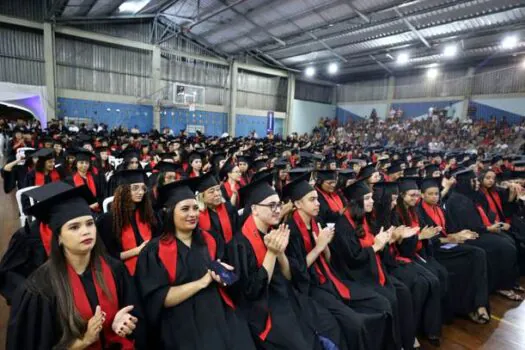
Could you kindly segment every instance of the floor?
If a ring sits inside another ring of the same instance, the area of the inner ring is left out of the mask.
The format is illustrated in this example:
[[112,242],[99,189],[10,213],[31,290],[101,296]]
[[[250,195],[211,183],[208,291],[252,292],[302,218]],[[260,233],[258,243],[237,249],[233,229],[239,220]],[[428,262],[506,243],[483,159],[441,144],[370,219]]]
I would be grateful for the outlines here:
[[[441,350],[479,349],[512,350],[525,349],[525,302],[520,304],[506,300],[498,296],[493,296],[490,301],[494,319],[487,325],[477,325],[468,320],[456,319],[452,325],[444,326]],[[0,190],[0,224],[1,228],[0,243],[0,251],[1,255],[6,250],[11,235],[19,226],[18,212],[14,192],[7,195]],[[6,332],[9,309],[4,301],[0,299],[0,349],[5,349]],[[422,348],[426,350],[437,349],[422,341]],[[521,284],[525,287],[525,278],[521,279]],[[0,178],[0,188],[4,187]]]

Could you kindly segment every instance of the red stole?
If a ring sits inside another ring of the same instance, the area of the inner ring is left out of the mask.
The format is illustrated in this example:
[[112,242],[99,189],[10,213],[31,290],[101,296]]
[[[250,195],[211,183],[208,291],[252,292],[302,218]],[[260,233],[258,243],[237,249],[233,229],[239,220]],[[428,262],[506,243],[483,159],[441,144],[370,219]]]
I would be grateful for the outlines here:
[[476,205],[476,208],[482,220],[484,226],[487,227],[491,226],[492,224],[489,218],[484,209],[481,205]]
[[41,240],[46,253],[47,257],[49,257],[51,251],[52,233],[51,229],[48,225],[41,222],[39,226],[39,231]]
[[[219,221],[225,242],[228,243],[231,241],[233,235],[232,228],[229,215],[225,204],[221,203],[216,209],[217,214],[219,217]],[[199,220],[199,227],[203,230],[207,232],[211,231],[211,221],[210,217],[209,208],[204,211],[200,213]]]
[[333,193],[327,193],[319,188],[318,187],[316,188],[319,194],[321,194],[328,204],[332,212],[339,212],[344,206],[342,201],[340,197],[335,192]]
[[[364,233],[365,233],[363,237],[359,238],[360,244],[364,248],[372,247],[375,242],[375,237],[372,233],[367,220],[364,217],[363,225]],[[376,264],[378,269],[379,281],[380,285],[385,286],[386,278],[382,267],[381,260],[378,253],[375,253]]]
[[[408,223],[403,223],[406,225],[410,227],[420,227],[419,221],[417,215],[413,209],[408,207],[407,211],[409,215],[410,222]],[[418,241],[416,247],[416,251],[420,251],[421,250],[423,246],[422,242],[418,239]],[[399,208],[398,207],[398,212],[401,218],[403,218],[403,217]],[[416,232],[419,236],[420,231]]]
[[224,187],[229,198],[231,198],[234,192],[239,190],[239,184],[236,183],[233,189],[230,184],[229,181],[225,181],[227,182],[224,182]]
[[[177,270],[177,261],[178,253],[177,240],[173,238],[159,240],[159,247],[158,254],[160,259],[168,274],[170,285],[175,282]],[[214,238],[207,232],[201,230],[200,232],[205,242],[211,259],[216,260],[216,243]],[[220,295],[223,300],[230,308],[235,309],[233,302],[224,289],[217,285],[218,290]]]
[[199,173],[198,175],[194,170],[192,170],[189,175],[189,178],[194,178],[199,177]]
[[86,178],[84,182],[84,180],[78,172],[76,172],[73,176],[73,181],[75,185],[75,187],[79,187],[85,185],[83,184],[87,184],[87,185],[94,197],[96,197],[97,196],[97,192],[95,183],[93,177],[89,171],[86,175]]
[[[334,275],[322,252],[316,260],[313,266],[321,284],[327,283],[327,279],[323,273],[321,266],[322,266],[327,276],[333,284],[341,298],[346,300],[350,300],[350,289],[344,284]],[[307,228],[303,220],[296,210],[293,214],[293,219],[297,226],[301,234],[307,255],[313,248],[313,244]],[[313,217],[310,224],[312,230],[317,237],[319,234],[319,229],[317,223]]]
[[[242,233],[244,236],[250,243],[255,254],[257,262],[257,267],[261,269],[267,250],[267,249],[262,238],[259,233],[252,214],[246,220],[242,228]],[[265,329],[259,334],[259,338],[264,341],[269,333],[272,327],[272,322],[270,313],[268,311],[268,316],[266,322]]]
[[245,179],[244,175],[240,177],[239,183],[240,187],[243,187],[247,185],[248,183],[247,179]]
[[434,224],[443,228],[441,232],[444,234],[445,238],[448,235],[446,231],[446,223],[444,213],[442,209],[439,206],[435,205],[431,205],[427,203],[424,201],[421,202],[422,207],[426,214],[430,217]]
[[[137,244],[134,232],[131,223],[122,230],[121,237],[123,252],[137,247]],[[144,241],[150,240],[152,234],[150,225],[148,223],[141,221],[139,210],[135,210],[135,218],[137,225],[138,230],[140,235]],[[134,256],[126,260],[125,264],[130,274],[133,276],[135,272],[138,256]]]
[[[35,186],[42,186],[46,184],[45,179],[45,175],[43,172],[35,171]],[[54,169],[48,174],[51,178],[51,182],[55,182],[60,181],[60,176],[58,172]]]
[[489,209],[496,215],[496,219],[494,219],[498,222],[500,222],[505,218],[501,218],[500,213],[504,214],[503,213],[503,211],[502,202],[498,192],[494,190],[495,191],[491,191],[483,188],[482,190],[489,205]]
[[[119,343],[121,345],[120,349],[134,349],[133,341],[119,336],[112,331],[112,324],[115,316],[118,311],[118,297],[115,280],[112,272],[109,266],[103,258],[101,258],[102,275],[108,290],[109,296],[106,295],[97,281],[94,269],[92,267],[92,276],[95,287],[99,305],[106,314],[106,319],[103,325],[103,332],[107,345]],[[68,263],[67,269],[76,309],[85,321],[88,321],[94,314],[82,283],[79,276]],[[102,345],[99,339],[98,341],[91,345],[88,349],[102,349]]]

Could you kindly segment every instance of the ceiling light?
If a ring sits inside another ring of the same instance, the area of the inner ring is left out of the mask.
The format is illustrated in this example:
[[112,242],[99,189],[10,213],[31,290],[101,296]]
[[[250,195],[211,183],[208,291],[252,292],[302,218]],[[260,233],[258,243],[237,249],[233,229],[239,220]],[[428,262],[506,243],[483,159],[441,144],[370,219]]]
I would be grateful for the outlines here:
[[337,63],[333,63],[329,64],[328,68],[328,72],[329,74],[333,74],[337,73],[338,69],[338,67]]
[[305,75],[308,77],[312,77],[314,76],[316,72],[314,67],[307,67],[305,71]]
[[127,0],[119,6],[118,11],[120,13],[132,13],[132,14],[136,13],[144,8],[150,1],[151,0]]
[[405,64],[409,62],[409,55],[406,53],[400,53],[397,57],[397,63],[400,64]]
[[525,59],[524,59],[521,64],[521,66],[524,70],[525,68]]
[[507,36],[503,39],[501,44],[502,48],[508,50],[513,49],[517,46],[518,42],[518,37],[515,35],[510,35],[508,36]]
[[437,77],[438,73],[438,69],[436,68],[429,68],[427,71],[427,76],[429,79],[433,79]]
[[449,45],[447,46],[446,46],[443,52],[444,56],[449,58],[452,57],[456,56],[458,50],[456,45]]

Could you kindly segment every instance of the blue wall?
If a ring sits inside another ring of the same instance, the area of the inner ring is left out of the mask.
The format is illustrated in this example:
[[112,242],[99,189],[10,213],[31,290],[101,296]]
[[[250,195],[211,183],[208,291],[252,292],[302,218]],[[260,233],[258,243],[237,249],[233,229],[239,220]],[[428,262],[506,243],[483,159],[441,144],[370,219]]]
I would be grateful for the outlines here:
[[[261,138],[266,136],[267,120],[267,116],[260,116],[246,115],[236,114],[236,125],[235,129],[236,135],[234,136],[247,136],[254,129],[260,138]],[[275,117],[274,132],[275,135],[279,134],[282,135],[284,128],[284,119],[276,118]]]
[[149,132],[153,127],[153,107],[149,106],[132,104],[114,103],[98,101],[64,98],[57,98],[57,117],[60,118],[68,117],[73,118],[86,118],[91,119],[93,123],[102,123],[107,124],[111,129],[120,125],[130,128],[137,125],[141,132]]
[[510,112],[509,111],[494,107],[482,103],[470,101],[469,107],[475,107],[476,111],[474,115],[470,116],[475,120],[479,119],[488,120],[493,116],[498,120],[502,119],[505,116],[508,123],[512,124],[516,124],[520,123],[524,119],[521,115]]
[[205,135],[218,136],[228,131],[228,114],[223,112],[213,112],[198,110],[191,112],[187,109],[168,108],[164,109],[161,109],[160,122],[161,128],[166,127],[172,128],[176,135],[181,129],[185,129],[187,125],[203,125],[205,129],[204,131]]
[[438,108],[441,109],[446,107],[452,104],[459,102],[459,100],[451,100],[449,101],[443,101],[421,102],[397,103],[392,103],[392,107],[396,109],[400,108],[403,112],[402,119],[408,119],[415,118],[428,115],[428,111],[430,107]]
[[336,118],[338,122],[339,125],[344,125],[350,120],[357,121],[361,121],[365,119],[362,117],[345,109],[338,107],[337,106],[336,113]]

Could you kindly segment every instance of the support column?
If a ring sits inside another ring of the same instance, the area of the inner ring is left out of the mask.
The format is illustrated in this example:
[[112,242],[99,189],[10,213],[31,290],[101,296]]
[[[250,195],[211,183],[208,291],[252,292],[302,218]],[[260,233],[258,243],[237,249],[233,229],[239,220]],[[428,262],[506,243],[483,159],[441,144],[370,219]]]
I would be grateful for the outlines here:
[[293,102],[295,98],[295,74],[291,72],[288,72],[287,91],[287,99],[286,116],[283,133],[283,139],[292,132],[291,127],[293,123],[292,122],[294,117],[293,108]]
[[47,120],[52,120],[56,119],[56,103],[55,66],[55,50],[54,29],[52,23],[43,23],[44,43],[44,49],[45,71],[45,80],[47,97],[45,103],[45,107],[47,116]]
[[228,120],[228,132],[230,136],[235,136],[236,117],[237,93],[238,71],[238,62],[235,60],[233,60],[230,66],[230,106]]
[[386,110],[387,115],[383,116],[377,116],[380,118],[388,118],[388,113],[389,115],[390,111],[395,95],[395,78],[394,76],[390,76],[388,80],[387,99],[387,112]]
[[153,94],[152,98],[153,102],[153,127],[159,131],[160,131],[160,102],[163,98],[162,88],[161,83],[161,50],[159,46],[154,46],[152,53],[152,78]]
[[469,102],[472,95],[473,86],[474,80],[475,69],[474,67],[470,67],[467,72],[466,79],[465,94],[463,102],[462,110],[460,112],[459,118],[461,119],[465,119],[467,115],[468,111]]

